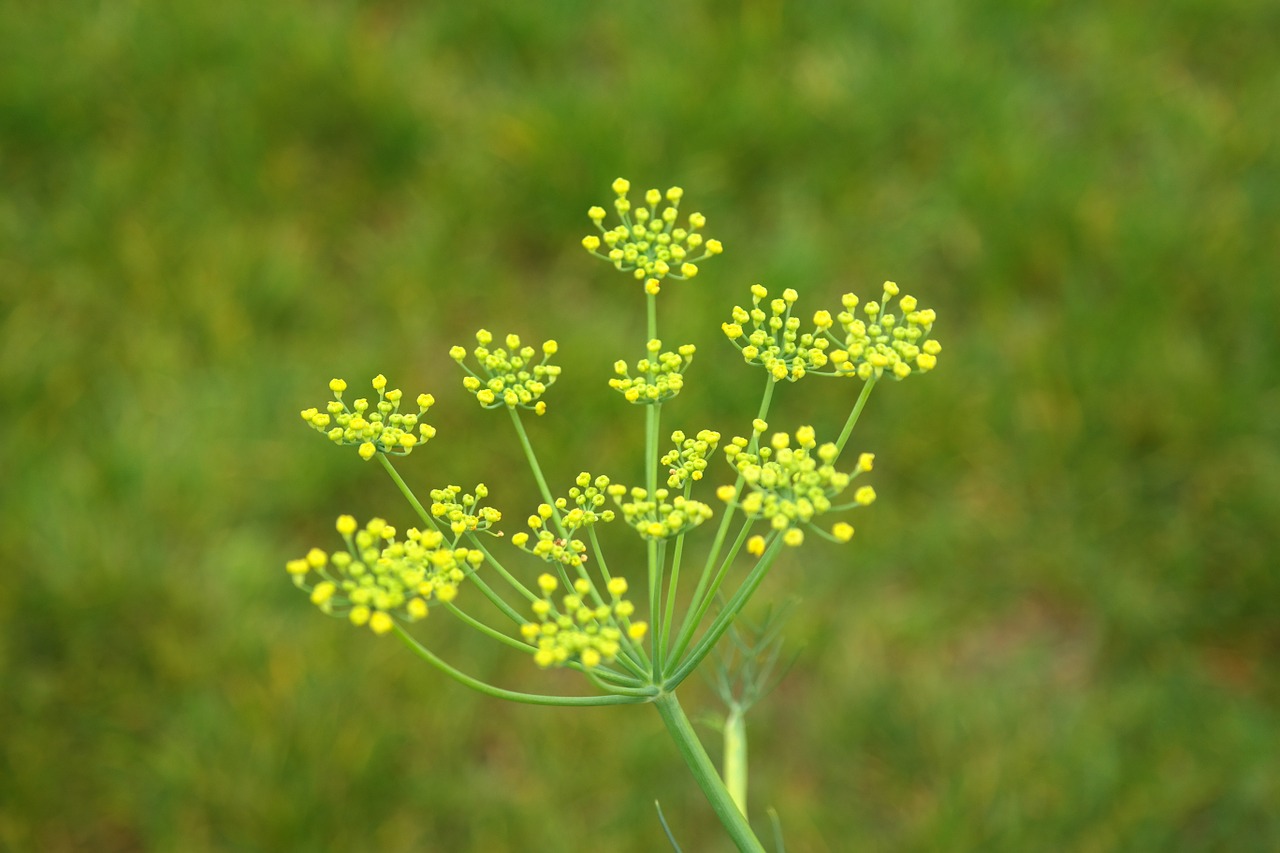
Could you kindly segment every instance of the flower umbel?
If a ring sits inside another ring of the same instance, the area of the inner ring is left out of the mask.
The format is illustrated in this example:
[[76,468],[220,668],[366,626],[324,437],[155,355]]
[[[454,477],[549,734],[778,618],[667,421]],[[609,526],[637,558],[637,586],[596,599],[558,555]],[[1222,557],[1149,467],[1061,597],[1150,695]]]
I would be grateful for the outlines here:
[[517,532],[510,539],[514,546],[547,562],[556,563],[576,569],[582,567],[588,558],[586,554],[587,546],[581,540],[559,536],[546,527],[556,513],[550,504],[543,503],[539,505],[537,512],[529,517],[527,521],[530,532]]
[[[534,659],[537,665],[544,668],[578,662],[587,668],[614,661],[621,650],[624,633],[633,640],[641,640],[647,632],[647,623],[629,621],[635,605],[621,597],[628,589],[624,578],[614,578],[607,584],[611,599],[607,603],[600,599],[590,581],[582,578],[575,581],[572,593],[562,596],[558,606],[552,596],[559,587],[559,581],[551,574],[542,574],[538,581],[542,597],[531,604],[538,621],[525,622],[521,627],[522,638],[534,645]],[[599,602],[593,606],[585,601],[589,596]]]
[[670,435],[675,448],[662,457],[661,463],[669,468],[668,486],[673,489],[683,488],[692,481],[701,480],[708,463],[707,459],[715,450],[721,437],[720,433],[710,430],[702,430],[693,438],[688,438],[683,431],[677,430]]
[[[602,509],[606,499],[605,492],[609,484],[609,478],[603,474],[594,478],[587,472],[581,472],[575,481],[575,486],[570,488],[567,499],[562,497],[555,500],[555,505],[561,514],[561,523],[565,529],[570,531],[591,526],[598,522],[609,522],[615,519],[615,512],[611,509]],[[570,501],[574,504],[573,508],[569,507]]]
[[300,415],[311,427],[324,434],[337,445],[357,445],[359,455],[367,461],[379,452],[391,455],[407,455],[418,445],[436,436],[436,428],[419,420],[435,402],[431,394],[421,394],[417,397],[418,413],[400,413],[402,393],[399,389],[386,389],[387,379],[379,373],[371,382],[378,395],[378,402],[373,406],[367,398],[356,399],[349,408],[342,396],[348,385],[343,379],[332,379],[329,386],[334,394],[334,400],[327,403],[324,413],[314,407],[303,410]]
[[617,376],[609,381],[609,386],[622,393],[627,401],[638,404],[658,404],[674,398],[682,390],[684,382],[684,372],[690,365],[696,349],[691,343],[680,347],[677,352],[661,352],[662,342],[656,338],[646,344],[648,356],[637,361],[635,377],[631,375],[627,363],[622,360],[615,362],[614,369]]
[[396,619],[410,623],[426,617],[430,601],[450,602],[456,597],[459,583],[483,561],[482,551],[450,547],[440,532],[409,529],[403,542],[396,539],[396,530],[380,518],[371,519],[361,530],[352,516],[340,516],[336,525],[346,544],[346,550],[329,554],[315,547],[304,557],[290,561],[285,565],[295,584],[310,593],[311,601],[325,613],[345,617],[358,626],[368,625],[377,634],[390,632]]
[[607,230],[603,224],[606,213],[603,207],[592,206],[587,214],[600,231],[600,236],[590,235],[583,238],[582,245],[592,254],[611,263],[620,271],[631,273],[636,280],[644,280],[646,292],[657,294],[663,278],[688,279],[698,275],[698,263],[723,252],[720,240],[705,239],[699,230],[705,226],[705,217],[699,213],[689,214],[686,227],[677,226],[678,210],[684,191],[678,187],[671,187],[664,193],[657,189],[649,189],[644,196],[644,203],[634,207],[627,195],[631,183],[620,177],[611,185],[616,195],[614,207],[621,221],[619,225]]
[[[734,306],[732,320],[721,325],[726,336],[739,349],[747,363],[761,365],[777,380],[795,381],[808,374],[828,376],[855,376],[864,380],[882,376],[886,371],[896,379],[933,369],[942,345],[929,337],[936,314],[932,309],[917,310],[917,299],[906,294],[898,301],[898,314],[888,312],[889,301],[900,292],[895,282],[885,282],[882,301],[866,303],[862,308],[863,320],[853,314],[860,301],[854,293],[847,293],[841,298],[844,309],[834,320],[827,310],[816,311],[812,319],[812,331],[801,332],[802,321],[792,311],[798,296],[793,289],[784,290],[782,296],[768,301],[768,291],[761,285],[752,285],[752,309]],[[837,321],[845,333],[839,337],[831,331]]]
[[[834,442],[817,446],[813,428],[807,426],[797,429],[792,447],[792,436],[782,432],[773,434],[769,444],[752,453],[747,438],[735,437],[725,449],[725,456],[741,476],[747,492],[738,499],[738,505],[747,516],[767,520],[774,531],[782,531],[785,544],[795,546],[804,542],[803,527],[810,527],[823,536],[838,541],[848,541],[854,532],[848,524],[838,523],[829,533],[813,526],[813,520],[824,513],[870,504],[875,498],[875,491],[869,486],[859,487],[851,503],[835,505],[832,499],[841,494],[857,474],[871,469],[873,455],[863,453],[853,474],[837,471],[832,464],[839,453]],[[726,484],[717,494],[727,502],[735,501],[736,493],[732,486]],[[748,543],[748,550],[754,554],[764,549],[762,541]]]
[[714,511],[707,505],[678,494],[669,501],[670,491],[665,488],[658,488],[652,496],[643,487],[634,487],[629,490],[621,484],[611,484],[607,491],[622,511],[624,520],[646,540],[659,540],[673,537],[692,529],[712,517]]
[[[478,484],[472,494],[463,494],[461,486],[451,485],[443,489],[435,489],[430,492],[431,503],[430,508],[431,515],[446,524],[457,538],[466,532],[487,531],[501,519],[501,512],[494,508],[482,506],[482,501],[488,494],[488,488],[483,484]],[[493,535],[502,536],[501,531]]]
[[532,409],[539,415],[545,414],[546,404],[540,398],[559,376],[562,368],[548,362],[559,349],[555,340],[544,341],[541,348],[542,356],[541,361],[533,362],[537,352],[534,347],[522,344],[518,334],[507,334],[504,340],[505,345],[490,349],[494,335],[482,328],[475,335],[478,344],[472,352],[479,366],[479,373],[473,371],[465,362],[467,351],[461,346],[451,347],[449,354],[467,373],[463,380],[464,387],[474,395],[483,407],[490,409],[502,406]]

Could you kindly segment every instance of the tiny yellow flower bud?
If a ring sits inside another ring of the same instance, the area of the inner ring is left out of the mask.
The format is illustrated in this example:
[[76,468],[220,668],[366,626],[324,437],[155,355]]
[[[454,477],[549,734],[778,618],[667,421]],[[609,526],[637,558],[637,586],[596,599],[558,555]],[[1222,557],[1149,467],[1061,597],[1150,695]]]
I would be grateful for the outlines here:
[[668,189],[666,193],[666,197],[668,201],[675,202],[679,201],[683,195],[683,188],[675,186]]
[[899,294],[899,287],[894,281],[885,281],[883,287],[883,291],[891,296]]
[[723,252],[722,242],[717,239],[711,239],[706,242],[705,248],[707,253],[711,255],[717,255]]
[[372,631],[376,634],[382,635],[392,630],[394,622],[391,616],[385,612],[380,610],[373,613],[369,621],[369,625]]
[[808,448],[814,446],[816,442],[816,430],[811,426],[802,426],[796,430],[796,436],[797,444],[804,448]]
[[630,190],[630,182],[624,178],[618,177],[612,184],[613,191],[620,196],[624,195]]
[[681,267],[681,274],[686,278],[692,278],[696,276],[698,272],[698,268],[694,263],[684,262]]
[[857,503],[863,505],[868,505],[875,501],[876,495],[874,488],[870,486],[862,486],[855,493],[854,498]]
[[654,278],[649,278],[645,283],[644,289],[647,294],[652,295],[657,295],[660,291],[660,283],[658,279]]
[[337,520],[336,527],[337,531],[345,537],[354,533],[357,528],[357,523],[354,517],[350,515],[340,515]]
[[719,487],[716,492],[716,497],[725,502],[731,501],[734,497],[736,492],[734,485],[726,484]]
[[798,528],[792,528],[787,530],[783,537],[783,541],[787,546],[796,547],[802,544],[804,540],[804,531]]
[[768,293],[767,289],[758,283],[751,286],[750,291],[755,300],[761,300],[767,297]]
[[449,351],[449,356],[456,361],[462,361],[466,356],[466,350],[460,346],[452,346]]
[[363,442],[358,449],[358,455],[366,461],[370,460],[377,452],[376,446],[370,442]]
[[859,304],[859,299],[854,293],[847,293],[842,296],[841,301],[846,310],[851,311]]
[[328,561],[328,555],[322,550],[318,548],[312,548],[306,556],[306,560],[311,568],[319,569],[326,565]]
[[538,583],[539,587],[544,593],[549,594],[555,591],[558,586],[558,580],[552,575],[548,573],[544,573],[538,577]]
[[871,471],[873,467],[874,457],[874,453],[864,452],[859,455],[857,466],[857,471]]
[[483,405],[490,405],[496,400],[494,393],[488,388],[480,389],[476,394],[477,400]]
[[311,598],[312,603],[319,606],[331,599],[336,589],[335,585],[332,582],[326,581],[317,585],[315,589],[312,591]]
[[922,353],[917,356],[916,362],[920,369],[927,371],[933,369],[936,365],[936,359],[934,356],[927,353]]
[[848,542],[854,534],[854,528],[846,522],[838,522],[832,528],[832,534],[839,542]]
[[758,557],[764,553],[765,547],[765,540],[763,536],[759,535],[754,535],[746,542],[746,548],[749,554]]
[[353,607],[349,614],[349,619],[353,625],[362,626],[368,622],[370,617],[370,609],[364,605],[358,605]]
[[696,212],[689,215],[689,223],[692,229],[698,229],[705,226],[705,216]]
[[755,433],[760,434],[766,431],[768,428],[767,422],[759,418],[755,418],[752,423],[753,429]]
[[387,383],[386,377],[382,374],[379,374],[372,379],[372,387],[376,390],[380,390],[384,389]]
[[636,622],[631,624],[628,630],[629,637],[634,640],[642,640],[647,633],[648,625],[644,622]]
[[596,206],[592,206],[588,211],[589,218],[598,223],[603,219],[606,213],[602,207]]
[[287,561],[286,568],[287,572],[292,575],[299,576],[299,583],[301,577],[309,572],[311,566],[305,558],[301,558]]
[[347,384],[344,380],[337,378],[330,380],[329,388],[337,394],[341,394],[346,389]]
[[599,248],[600,244],[600,238],[594,235],[589,235],[584,237],[583,237],[581,242],[584,248],[593,252]]
[[544,355],[549,356],[555,355],[558,351],[558,342],[553,339],[543,342],[542,349]]
[[932,339],[925,342],[922,347],[925,353],[936,356],[941,350],[941,344],[937,341]]
[[917,301],[915,297],[910,295],[904,295],[899,302],[902,311],[905,313],[909,313],[915,310],[917,305]]
[[646,204],[654,205],[658,204],[662,198],[662,194],[659,189],[653,188],[647,191],[645,195]]
[[425,618],[428,614],[428,607],[425,601],[421,598],[415,597],[408,602],[406,609],[412,619],[420,619]]
[[628,588],[628,584],[625,578],[619,577],[615,577],[609,580],[607,588],[611,595],[616,597],[624,595]]

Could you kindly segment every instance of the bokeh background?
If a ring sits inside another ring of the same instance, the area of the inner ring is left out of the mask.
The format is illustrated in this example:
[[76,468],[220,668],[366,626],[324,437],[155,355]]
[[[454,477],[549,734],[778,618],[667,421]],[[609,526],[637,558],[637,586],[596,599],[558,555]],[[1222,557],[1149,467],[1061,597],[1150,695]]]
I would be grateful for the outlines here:
[[[614,358],[638,353],[644,316],[638,288],[581,251],[588,205],[608,202],[611,179],[682,187],[727,251],[692,283],[667,287],[661,301],[666,338],[700,346],[685,395],[667,409],[667,426],[743,431],[759,387],[717,330],[751,283],[797,288],[809,310],[892,278],[938,310],[943,356],[935,374],[877,390],[852,447],[876,452],[878,501],[847,548],[817,543],[777,568],[759,601],[797,600],[787,644],[797,663],[751,719],[754,817],[776,806],[792,850],[1273,850],[1280,846],[1280,540],[1280,298],[1280,5],[1242,0],[592,3],[219,2],[0,2],[0,560],[0,848],[15,850],[662,850],[655,798],[687,851],[724,849],[724,839],[652,712],[643,707],[572,712],[508,705],[466,692],[388,641],[320,616],[289,583],[282,565],[314,544],[331,547],[336,514],[412,519],[384,473],[305,429],[296,412],[325,400],[331,375],[362,384],[379,370],[410,393],[434,392],[440,437],[400,467],[417,489],[487,481],[508,516],[522,518],[535,498],[507,422],[474,406],[445,353],[478,326],[559,340],[566,370],[532,436],[560,485],[584,468],[634,478],[641,423],[604,385]],[[419,631],[430,646],[469,671],[515,689],[574,689],[441,617]],[[782,389],[774,425],[839,426],[854,386],[813,380]],[[714,711],[707,686],[690,683],[685,705]]]

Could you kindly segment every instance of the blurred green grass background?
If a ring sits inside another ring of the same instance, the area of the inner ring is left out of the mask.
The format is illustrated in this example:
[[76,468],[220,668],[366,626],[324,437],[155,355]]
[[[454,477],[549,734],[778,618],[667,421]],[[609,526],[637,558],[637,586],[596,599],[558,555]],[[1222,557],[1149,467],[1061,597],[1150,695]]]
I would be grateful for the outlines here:
[[[559,340],[566,372],[533,436],[558,483],[585,468],[633,477],[640,424],[604,386],[613,358],[638,351],[644,323],[639,291],[580,250],[586,212],[621,174],[639,186],[679,184],[727,249],[693,284],[668,286],[661,301],[666,339],[698,343],[700,356],[664,425],[742,432],[759,386],[717,330],[752,282],[799,289],[808,311],[892,277],[939,311],[943,357],[934,375],[877,390],[852,447],[877,452],[878,505],[861,515],[852,547],[814,546],[776,569],[761,599],[800,598],[790,632],[797,666],[751,719],[754,815],[777,806],[792,850],[1273,850],[1280,846],[1280,581],[1276,524],[1280,495],[1280,147],[1280,5],[1250,2],[772,2],[441,4],[437,3],[2,3],[0,75],[0,558],[0,847],[13,850],[664,850],[651,802],[659,798],[685,850],[724,849],[724,838],[648,708],[568,712],[505,705],[465,692],[391,643],[322,618],[287,581],[283,561],[331,538],[338,512],[411,520],[383,473],[307,431],[296,412],[324,400],[331,375],[361,383],[380,370],[409,393],[434,392],[440,437],[401,466],[416,488],[487,481],[511,518],[535,500],[505,420],[477,410],[444,353],[478,326]],[[419,634],[467,670],[516,689],[573,688],[435,618]],[[783,389],[774,425],[839,426],[850,388],[814,381]]]

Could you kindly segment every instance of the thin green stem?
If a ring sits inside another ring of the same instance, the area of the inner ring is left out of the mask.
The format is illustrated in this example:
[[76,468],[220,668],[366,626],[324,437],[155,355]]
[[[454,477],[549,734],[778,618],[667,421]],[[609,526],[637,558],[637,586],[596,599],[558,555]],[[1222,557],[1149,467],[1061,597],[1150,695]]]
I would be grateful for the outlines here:
[[529,654],[534,649],[529,644],[509,636],[486,624],[462,610],[451,602],[442,602],[446,609],[461,621],[474,629],[496,641]]
[[[545,502],[555,510],[555,503],[529,438],[516,409],[508,405],[507,410],[510,416],[527,459],[543,498]],[[556,514],[557,526],[559,526],[558,512]]]
[[[711,549],[707,556],[693,599],[696,604],[710,579],[712,570],[718,559],[737,507],[736,500],[743,483],[743,479],[740,474],[734,483],[734,501],[727,505]],[[766,376],[766,384],[756,418],[762,420],[766,418],[771,402],[776,383],[770,376]],[[686,646],[697,627],[697,621],[687,618],[680,631],[678,645]],[[758,436],[753,432],[749,447],[753,450],[758,443]]]
[[621,695],[614,694],[601,696],[573,697],[523,693],[499,688],[463,673],[445,662],[421,644],[398,624],[393,627],[396,635],[416,654],[458,682],[489,696],[527,704],[551,706],[580,707],[632,704],[654,701],[658,695],[657,688],[651,688],[645,696]]
[[725,786],[674,693],[666,692],[658,695],[653,701],[677,748],[717,816],[740,851],[764,853],[764,848],[752,830],[745,816]]
[[385,454],[380,452],[376,455],[379,461],[398,487],[402,494],[408,501],[425,524],[434,529],[438,529],[437,524],[413,493]]
[[747,538],[753,525],[752,520],[746,519],[729,552],[725,557],[713,581],[710,574],[704,574],[702,581],[688,607],[685,626],[686,630],[682,630],[680,637],[671,659],[680,660],[696,634],[696,630],[701,624],[727,574],[729,568],[736,558]]
[[837,456],[842,452],[871,393],[877,381],[874,376],[864,382],[864,386],[853,408],[837,441]]
[[662,625],[661,647],[663,651],[662,661],[666,661],[666,653],[670,636],[670,630],[675,618],[674,610],[677,593],[681,562],[686,535],[682,533],[677,537],[672,562],[671,573],[668,587],[665,614]]
[[713,650],[716,644],[757,590],[783,546],[781,534],[774,533],[762,557],[740,587],[726,604],[706,632],[693,647],[689,654],[675,671],[668,676],[664,682],[667,689],[673,689],[692,673],[706,656]]

